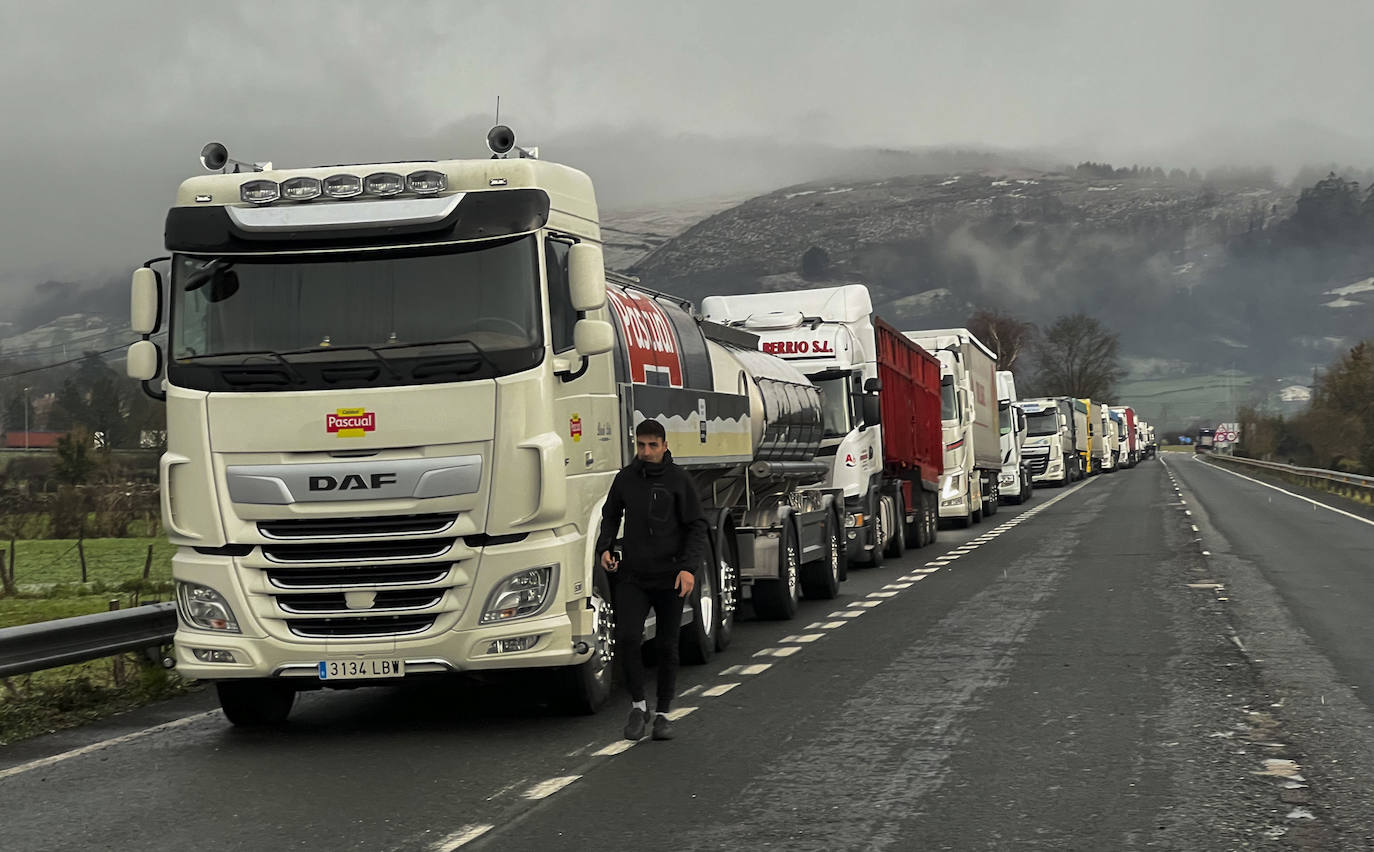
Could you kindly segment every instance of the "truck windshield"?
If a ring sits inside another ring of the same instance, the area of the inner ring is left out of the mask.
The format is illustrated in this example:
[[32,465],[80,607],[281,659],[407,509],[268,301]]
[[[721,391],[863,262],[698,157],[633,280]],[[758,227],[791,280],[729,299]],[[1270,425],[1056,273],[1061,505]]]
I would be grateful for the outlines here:
[[[212,257],[176,255],[173,261],[171,292],[173,303],[170,376],[174,383],[206,388],[207,371],[251,362],[266,370],[285,370],[296,387],[311,385],[321,363],[336,370],[341,361],[370,363],[383,383],[405,382],[423,373],[432,381],[488,377],[527,369],[539,363],[543,353],[537,246],[533,236],[438,248],[400,250]],[[445,372],[413,369],[434,358],[453,360],[457,354],[473,363]],[[327,379],[321,386],[338,387],[337,381]],[[380,359],[392,369],[380,369]]]
[[1056,411],[1050,410],[1039,412],[1027,412],[1028,436],[1035,437],[1054,435],[1058,433],[1058,416]]
[[850,398],[850,380],[847,376],[822,379],[812,379],[819,392],[822,406],[824,436],[828,438],[843,437],[852,430],[852,408]]
[[1004,436],[1013,432],[1015,427],[1013,411],[1011,405],[1007,403],[1006,407],[999,407],[999,413],[1000,435]]

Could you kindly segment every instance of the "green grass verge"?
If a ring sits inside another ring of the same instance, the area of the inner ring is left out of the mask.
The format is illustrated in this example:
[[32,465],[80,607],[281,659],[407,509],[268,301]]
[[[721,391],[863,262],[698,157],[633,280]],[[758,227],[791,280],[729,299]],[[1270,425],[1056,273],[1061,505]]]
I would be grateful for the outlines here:
[[75,727],[127,711],[152,702],[196,690],[198,685],[136,655],[127,655],[52,669],[28,675],[0,679],[0,746],[61,729]]
[[[149,544],[154,547],[150,579],[163,582],[171,581],[171,560],[176,548],[164,538],[93,538],[82,541],[87,568],[87,582],[104,584],[111,587],[141,578]],[[80,583],[82,579],[81,566],[76,539],[32,539],[16,541],[15,546],[15,583],[20,587],[36,585]],[[0,541],[0,549],[9,549],[9,541]]]

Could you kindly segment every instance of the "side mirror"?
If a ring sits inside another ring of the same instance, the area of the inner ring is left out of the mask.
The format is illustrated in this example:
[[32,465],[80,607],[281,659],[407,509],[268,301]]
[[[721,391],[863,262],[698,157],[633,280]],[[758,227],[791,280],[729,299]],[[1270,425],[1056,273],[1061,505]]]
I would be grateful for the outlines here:
[[148,381],[157,377],[161,371],[161,352],[157,345],[149,340],[140,340],[130,345],[126,358],[126,372],[129,377],[141,381]]
[[573,331],[574,346],[579,356],[590,356],[606,353],[613,349],[615,341],[613,328],[608,321],[584,318],[577,321],[574,326]]
[[599,246],[586,243],[577,243],[570,247],[568,259],[568,270],[570,299],[573,309],[579,311],[590,311],[600,309],[606,302],[606,288],[605,273],[602,250]]
[[156,271],[148,267],[141,267],[133,272],[131,291],[131,328],[134,334],[147,335],[155,333],[160,325],[161,303],[161,293],[160,280]]
[[881,425],[881,398],[875,394],[865,394],[862,398],[862,414],[865,428],[870,427]]

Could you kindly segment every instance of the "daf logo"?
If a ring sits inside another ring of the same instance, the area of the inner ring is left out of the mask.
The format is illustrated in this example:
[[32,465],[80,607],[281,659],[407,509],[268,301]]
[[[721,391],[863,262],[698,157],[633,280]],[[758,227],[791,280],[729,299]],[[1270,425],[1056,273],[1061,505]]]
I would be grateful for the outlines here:
[[349,474],[339,478],[327,475],[313,475],[308,478],[308,487],[311,492],[366,490],[379,489],[385,486],[397,484],[397,475],[393,473],[374,473],[365,477],[359,474]]

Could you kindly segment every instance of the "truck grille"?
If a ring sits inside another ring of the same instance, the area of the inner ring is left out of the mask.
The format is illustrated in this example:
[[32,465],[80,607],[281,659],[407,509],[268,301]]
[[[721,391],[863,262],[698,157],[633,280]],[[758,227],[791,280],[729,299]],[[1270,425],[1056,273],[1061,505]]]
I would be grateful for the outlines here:
[[[286,612],[296,614],[325,613],[335,612],[340,613],[358,612],[360,616],[364,610],[350,610],[344,592],[331,592],[310,594],[282,595],[277,597],[279,607]],[[445,589],[406,589],[377,591],[370,611],[418,610],[433,606],[441,600]]]
[[445,554],[454,543],[454,539],[421,539],[417,540],[401,540],[298,544],[262,545],[262,552],[267,559],[279,563],[294,563],[432,558]]
[[1049,462],[1049,458],[1046,454],[1045,456],[1032,456],[1028,457],[1028,465],[1032,475],[1041,475],[1047,470]]
[[355,518],[285,519],[258,522],[257,527],[262,536],[273,539],[294,539],[395,536],[417,534],[437,534],[449,529],[457,519],[457,513],[444,513]]
[[288,619],[286,624],[293,634],[306,638],[360,638],[376,636],[392,636],[421,633],[433,626],[436,617],[432,615],[385,615],[338,618]]
[[333,566],[272,566],[263,570],[273,586],[286,589],[300,589],[345,586],[378,586],[408,584],[427,584],[439,582],[447,577],[451,568],[450,564],[397,564]]

